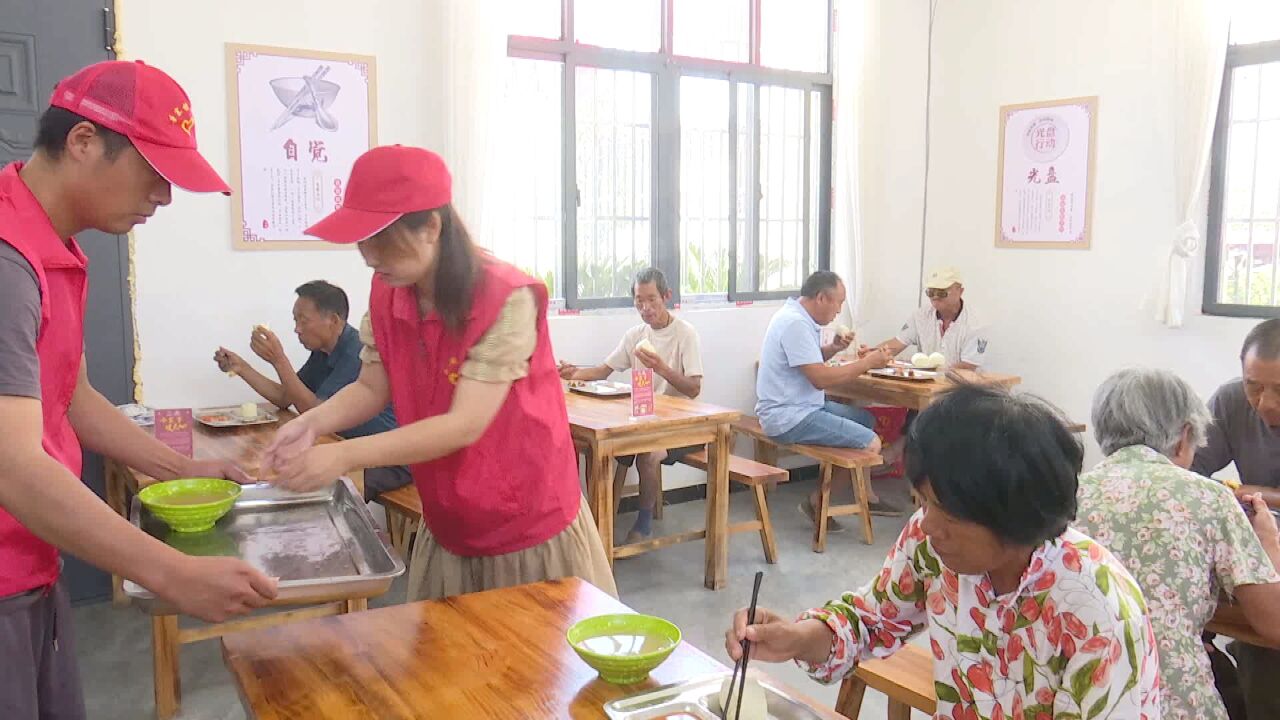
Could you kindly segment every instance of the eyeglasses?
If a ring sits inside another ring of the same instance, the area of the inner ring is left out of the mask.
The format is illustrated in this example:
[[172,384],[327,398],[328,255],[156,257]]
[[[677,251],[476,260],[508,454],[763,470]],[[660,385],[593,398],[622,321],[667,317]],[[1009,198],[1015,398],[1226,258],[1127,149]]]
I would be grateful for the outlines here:
[[942,289],[928,288],[924,291],[926,296],[931,299],[944,299],[948,297],[949,293],[949,289]]

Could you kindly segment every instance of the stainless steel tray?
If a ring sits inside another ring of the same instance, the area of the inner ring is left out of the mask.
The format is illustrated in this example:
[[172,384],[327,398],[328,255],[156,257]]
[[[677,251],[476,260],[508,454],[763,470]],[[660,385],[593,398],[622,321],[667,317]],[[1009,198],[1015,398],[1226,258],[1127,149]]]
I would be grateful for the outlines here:
[[[685,717],[696,720],[721,720],[718,695],[721,686],[730,673],[719,673],[698,678],[682,683],[665,686],[608,703],[603,708],[611,720],[654,720]],[[758,680],[766,692],[768,716],[771,720],[824,720],[824,716],[773,683],[767,676],[748,671],[748,676]]]
[[[277,604],[302,604],[346,598],[371,597],[385,592],[405,568],[349,479],[345,478],[328,490],[305,494],[291,493],[266,484],[246,485],[231,511],[209,531],[195,534],[175,533],[143,507],[137,496],[133,500],[129,519],[138,527],[172,547],[192,555],[219,555],[240,557],[270,576],[279,578]],[[156,614],[171,614],[175,610],[148,590],[127,579],[122,589],[146,611]]]

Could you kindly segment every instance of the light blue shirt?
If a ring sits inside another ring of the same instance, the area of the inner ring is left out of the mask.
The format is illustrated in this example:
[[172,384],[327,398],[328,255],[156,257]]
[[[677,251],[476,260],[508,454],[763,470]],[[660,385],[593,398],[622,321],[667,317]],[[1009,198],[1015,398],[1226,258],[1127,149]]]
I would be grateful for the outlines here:
[[757,382],[758,401],[755,410],[765,433],[771,436],[778,436],[793,428],[809,415],[824,406],[825,394],[813,385],[799,368],[805,365],[824,363],[820,340],[821,329],[796,298],[791,298],[772,319],[766,333],[761,353]]

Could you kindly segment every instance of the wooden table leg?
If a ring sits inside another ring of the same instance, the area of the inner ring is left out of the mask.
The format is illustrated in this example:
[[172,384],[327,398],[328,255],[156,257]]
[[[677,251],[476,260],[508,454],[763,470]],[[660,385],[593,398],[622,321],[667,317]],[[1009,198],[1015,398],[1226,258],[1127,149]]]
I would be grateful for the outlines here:
[[614,517],[613,487],[609,473],[609,458],[596,443],[591,443],[587,450],[587,478],[589,502],[596,521],[597,529],[607,558],[612,568],[614,560],[614,541],[613,537]]
[[862,704],[867,686],[861,679],[854,674],[850,674],[845,678],[839,692],[835,707],[836,712],[843,716],[852,720],[857,720],[860,714]]
[[815,509],[815,524],[813,546],[813,552],[820,553],[825,551],[828,526],[828,516],[831,505],[830,496],[832,483],[833,467],[830,463],[822,462],[820,469],[819,492],[819,502]]
[[368,598],[351,598],[343,601],[342,613],[348,613],[361,612],[368,609]]
[[153,676],[156,717],[160,720],[168,720],[176,715],[180,709],[181,697],[179,656],[181,644],[177,615],[158,615],[152,617]]
[[890,698],[888,702],[888,709],[887,716],[888,720],[911,720],[912,709],[910,705]]
[[[123,470],[112,460],[104,460],[106,501],[113,511],[122,516],[127,518],[126,496],[127,492],[122,474]],[[123,593],[123,577],[113,574],[111,578],[112,588],[112,604],[118,606],[127,606],[130,599]]]
[[730,425],[718,425],[716,441],[708,446],[706,530],[705,560],[706,566],[704,584],[708,589],[719,590],[725,587],[727,580],[727,535],[728,517]]

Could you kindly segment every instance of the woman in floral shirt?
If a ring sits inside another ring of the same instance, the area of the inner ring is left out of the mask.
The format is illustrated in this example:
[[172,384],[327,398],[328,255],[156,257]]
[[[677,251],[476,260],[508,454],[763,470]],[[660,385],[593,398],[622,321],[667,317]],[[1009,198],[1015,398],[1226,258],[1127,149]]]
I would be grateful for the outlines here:
[[1133,574],[1146,594],[1159,649],[1162,677],[1162,704],[1165,719],[1227,720],[1228,714],[1215,687],[1209,658],[1199,637],[1215,609],[1220,590],[1235,595],[1253,626],[1280,643],[1280,579],[1275,564],[1280,555],[1276,522],[1260,498],[1254,498],[1253,527],[1229,488],[1188,470],[1211,419],[1205,406],[1186,381],[1164,370],[1128,369],[1109,377],[1095,394],[1092,415],[1096,438],[1107,458],[1080,479],[1078,527],[1112,550]]
[[737,659],[742,638],[752,642],[752,656],[772,663],[794,659],[820,683],[843,679],[861,659],[890,656],[912,634],[927,627],[934,662],[937,720],[1094,720],[1155,720],[1160,717],[1157,655],[1144,600],[1132,578],[1105,549],[1067,526],[1074,514],[1082,450],[1054,412],[1041,403],[995,389],[963,385],[934,402],[912,425],[907,446],[907,473],[926,502],[902,532],[878,576],[865,587],[791,621],[770,610],[757,610],[756,624],[747,627],[745,611],[739,612],[726,636],[726,650]]

